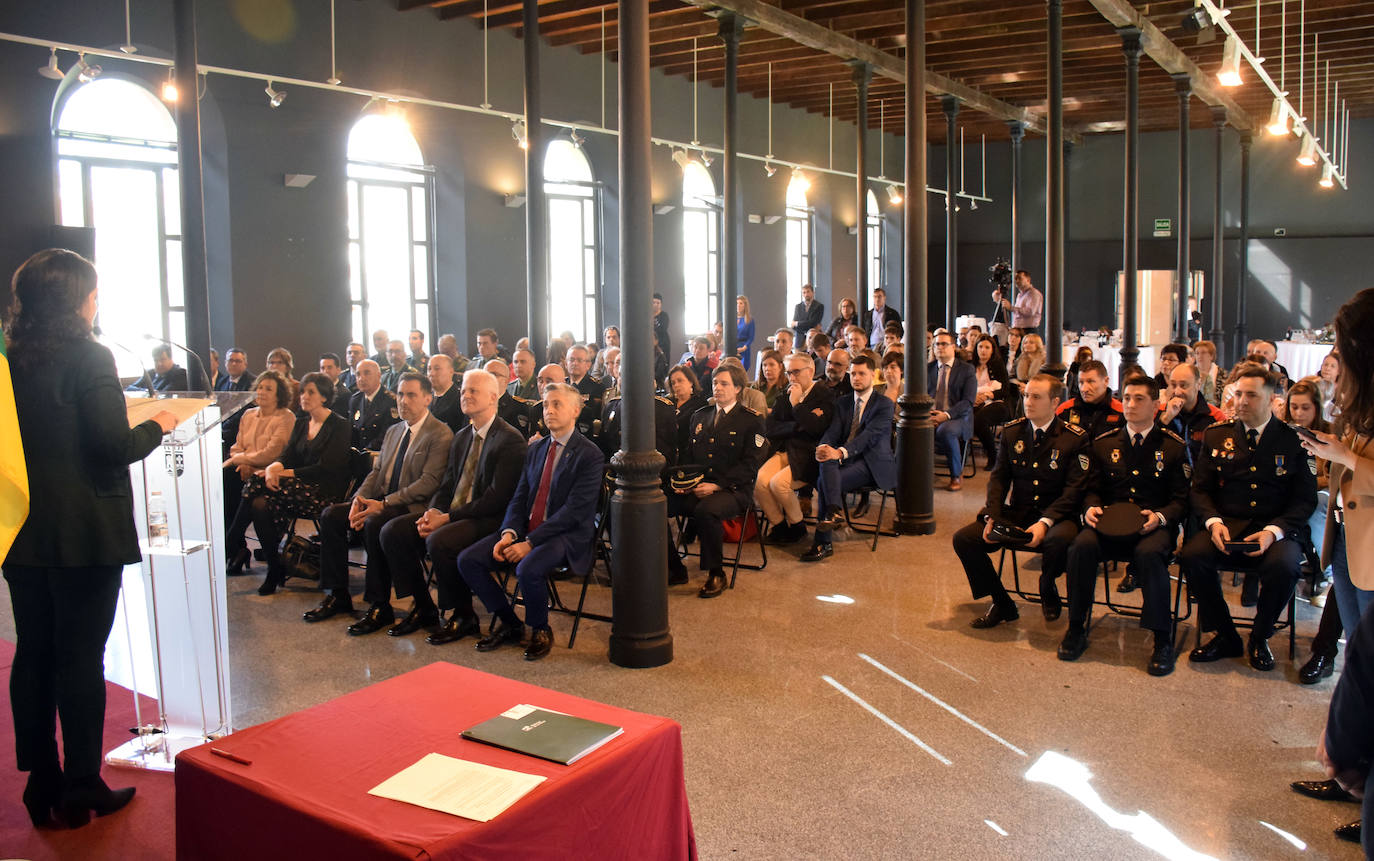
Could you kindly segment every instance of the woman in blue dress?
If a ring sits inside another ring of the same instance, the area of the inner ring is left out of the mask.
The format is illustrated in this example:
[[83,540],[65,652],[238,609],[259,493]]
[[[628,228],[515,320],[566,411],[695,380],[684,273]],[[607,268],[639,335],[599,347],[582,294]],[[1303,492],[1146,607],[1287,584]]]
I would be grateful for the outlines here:
[[752,378],[752,345],[755,335],[755,324],[751,313],[749,300],[742,295],[737,298],[737,354],[746,370],[746,374]]

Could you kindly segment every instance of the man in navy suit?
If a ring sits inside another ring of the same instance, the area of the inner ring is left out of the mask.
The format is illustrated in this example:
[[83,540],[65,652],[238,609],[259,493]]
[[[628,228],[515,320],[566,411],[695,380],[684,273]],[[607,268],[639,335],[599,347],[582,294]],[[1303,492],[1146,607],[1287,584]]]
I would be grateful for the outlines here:
[[227,351],[224,371],[220,373],[215,384],[216,391],[225,391],[244,392],[254,390],[254,377],[247,372],[247,362],[246,353],[242,350],[235,347]]
[[477,642],[476,649],[484,652],[522,640],[524,627],[492,574],[505,565],[514,565],[532,633],[523,657],[534,661],[549,654],[553,636],[548,624],[547,575],[559,565],[582,571],[593,564],[595,513],[604,473],[604,458],[596,445],[576,432],[575,424],[582,407],[581,392],[561,382],[545,388],[543,416],[549,435],[529,447],[521,476],[500,531],[469,546],[458,558],[458,569],[465,582],[497,618],[491,632]]
[[972,366],[956,358],[954,336],[943,331],[934,338],[935,361],[928,365],[928,389],[933,395],[935,403],[931,415],[932,422],[936,425],[935,438],[935,452],[944,454],[948,461],[951,478],[948,489],[955,492],[961,490],[964,446],[971,437],[973,405],[977,391],[977,378]]
[[842,494],[858,488],[872,486],[887,489],[895,488],[897,478],[892,446],[893,404],[888,398],[874,393],[872,386],[876,370],[873,360],[865,354],[854,357],[850,370],[850,380],[854,394],[837,398],[832,421],[816,450],[815,457],[819,464],[818,490],[820,509],[813,546],[799,558],[804,562],[818,562],[832,555],[831,532],[842,523],[841,506]]

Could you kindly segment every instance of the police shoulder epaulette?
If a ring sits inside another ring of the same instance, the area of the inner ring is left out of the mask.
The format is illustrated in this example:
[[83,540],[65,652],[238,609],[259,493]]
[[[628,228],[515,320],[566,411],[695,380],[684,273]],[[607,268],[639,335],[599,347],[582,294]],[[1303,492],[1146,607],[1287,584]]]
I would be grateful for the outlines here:
[[[1112,429],[1099,434],[1093,438],[1093,442],[1117,435],[1120,432],[1119,429]],[[1069,424],[1068,427],[1078,428],[1078,426]]]
[[531,405],[540,403],[540,401],[532,399],[528,399],[515,395],[509,395],[515,402],[526,405]]
[[1027,419],[1023,416],[1018,418],[1017,418],[1010,421],[1005,424],[1004,427],[1011,427],[1026,423]]
[[668,398],[662,395],[655,394],[655,399],[659,402],[669,406],[675,406],[673,402]]
[[1187,445],[1186,441],[1175,432],[1168,428],[1160,427],[1166,437],[1170,438],[1182,445]]
[[1086,431],[1078,425],[1066,422],[1062,423],[1062,427],[1066,430],[1076,435],[1085,435]]
[[1215,422],[1208,426],[1205,430],[1214,430],[1214,429],[1230,427],[1236,424],[1236,419],[1227,419]]
[[763,417],[763,414],[741,403],[740,406],[747,412],[756,416]]

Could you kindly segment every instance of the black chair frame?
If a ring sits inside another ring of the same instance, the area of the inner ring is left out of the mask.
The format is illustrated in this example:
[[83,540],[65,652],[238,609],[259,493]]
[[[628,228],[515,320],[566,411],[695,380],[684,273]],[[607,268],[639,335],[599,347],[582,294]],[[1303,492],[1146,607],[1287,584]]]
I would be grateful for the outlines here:
[[878,494],[880,498],[880,505],[874,522],[855,521],[851,515],[848,500],[849,493],[842,495],[842,507],[845,520],[851,531],[861,534],[869,534],[873,536],[869,552],[875,552],[879,536],[897,537],[901,534],[894,530],[882,531],[882,524],[883,517],[888,500],[895,497],[895,490],[884,490],[873,485],[869,485],[850,492],[856,494]]
[[[769,522],[755,504],[751,504],[750,508],[743,514],[731,520],[741,520],[740,537],[736,543],[733,557],[724,557],[723,561],[732,568],[729,589],[734,589],[739,569],[759,571],[766,568],[768,563],[766,547],[764,539]],[[743,549],[748,541],[745,536],[749,518],[753,518],[756,526],[756,537],[751,541],[756,541],[761,555],[761,561],[756,564],[742,561]],[[685,528],[688,519],[688,515],[675,515],[677,535],[673,548],[681,559],[699,555],[699,551],[690,550],[684,540]]]

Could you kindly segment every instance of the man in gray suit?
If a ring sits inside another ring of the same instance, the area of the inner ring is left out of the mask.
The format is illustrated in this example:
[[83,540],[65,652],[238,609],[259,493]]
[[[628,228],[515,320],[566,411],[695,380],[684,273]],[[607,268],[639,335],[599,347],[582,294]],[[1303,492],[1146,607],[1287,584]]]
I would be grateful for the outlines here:
[[363,635],[391,625],[395,620],[389,601],[392,578],[379,540],[383,525],[397,517],[422,513],[444,474],[452,431],[429,412],[433,388],[428,378],[417,373],[407,373],[400,379],[397,401],[401,420],[387,429],[378,458],[350,502],[329,505],[320,516],[321,560],[321,587],[327,595],[319,606],[303,614],[306,622],[316,622],[353,609],[348,587],[347,554],[347,534],[350,527],[363,533],[367,555],[365,599],[371,604],[363,619],[348,628],[350,635]]

